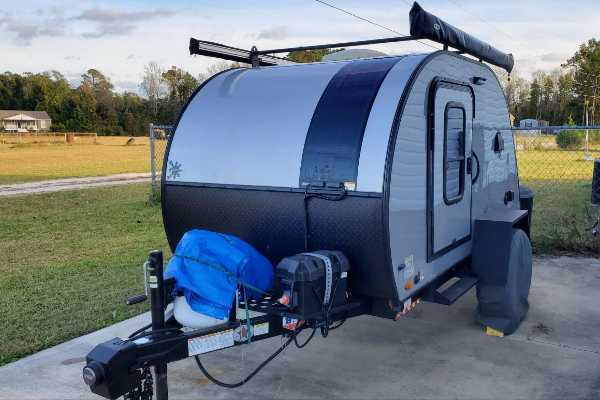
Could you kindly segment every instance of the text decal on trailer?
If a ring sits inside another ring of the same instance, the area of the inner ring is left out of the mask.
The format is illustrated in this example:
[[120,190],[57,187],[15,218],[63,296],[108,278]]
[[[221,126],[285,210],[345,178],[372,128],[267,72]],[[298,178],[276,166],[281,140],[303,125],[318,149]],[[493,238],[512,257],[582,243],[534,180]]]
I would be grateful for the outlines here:
[[233,346],[234,345],[233,334],[233,329],[225,331],[190,339],[188,341],[188,352],[189,356],[192,356],[209,352]]

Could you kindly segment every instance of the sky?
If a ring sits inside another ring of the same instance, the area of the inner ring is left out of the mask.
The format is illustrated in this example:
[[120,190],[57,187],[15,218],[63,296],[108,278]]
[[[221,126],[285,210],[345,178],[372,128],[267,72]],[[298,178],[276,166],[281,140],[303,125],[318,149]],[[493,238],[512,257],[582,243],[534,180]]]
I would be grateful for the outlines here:
[[[190,37],[224,43],[232,46],[249,49],[253,45],[263,49],[395,36],[391,32],[352,17],[312,0],[174,0],[168,1],[140,0],[105,1],[89,0],[42,1],[38,0],[0,1],[0,70],[19,73],[58,70],[73,84],[77,84],[82,73],[91,68],[99,69],[109,77],[117,90],[138,92],[144,67],[151,60],[166,68],[175,65],[197,75],[205,71],[214,59],[189,56],[188,46]],[[599,39],[600,3],[596,0],[566,1],[501,0],[421,0],[422,7],[454,25],[504,51],[514,53],[517,73],[528,79],[535,70],[549,71],[556,68],[575,52],[581,43],[595,36]],[[327,0],[328,2],[404,34],[409,34],[408,12],[412,3],[408,0]],[[413,52],[431,52],[431,48],[418,43],[403,42],[369,47],[390,54]]]

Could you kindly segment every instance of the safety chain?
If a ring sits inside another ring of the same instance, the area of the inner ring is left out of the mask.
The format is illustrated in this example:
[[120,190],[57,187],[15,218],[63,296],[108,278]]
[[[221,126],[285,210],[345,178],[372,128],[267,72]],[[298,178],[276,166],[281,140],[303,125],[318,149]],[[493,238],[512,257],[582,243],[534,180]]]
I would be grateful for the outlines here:
[[138,381],[137,386],[133,388],[130,392],[124,394],[123,400],[152,400],[153,396],[153,378],[152,373],[149,367],[144,367],[146,368],[142,368]]

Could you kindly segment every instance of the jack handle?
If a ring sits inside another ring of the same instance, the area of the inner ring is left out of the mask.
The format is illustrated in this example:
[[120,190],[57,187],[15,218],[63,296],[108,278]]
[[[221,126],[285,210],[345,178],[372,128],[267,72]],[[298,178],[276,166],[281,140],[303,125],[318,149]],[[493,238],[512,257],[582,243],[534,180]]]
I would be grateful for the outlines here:
[[138,304],[147,300],[149,295],[148,286],[148,273],[149,261],[146,261],[143,265],[142,267],[144,276],[144,294],[139,295],[135,295],[127,298],[126,303],[129,306],[133,305]]

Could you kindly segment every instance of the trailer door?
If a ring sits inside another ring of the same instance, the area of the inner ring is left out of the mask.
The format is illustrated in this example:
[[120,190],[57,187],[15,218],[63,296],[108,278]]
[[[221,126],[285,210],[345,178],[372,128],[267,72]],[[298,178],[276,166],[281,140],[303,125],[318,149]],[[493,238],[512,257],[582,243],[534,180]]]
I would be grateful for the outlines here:
[[428,137],[427,144],[427,188],[428,262],[450,251],[471,239],[471,161],[472,121],[474,117],[474,96],[471,87],[464,83],[441,79],[435,79],[430,92]]

